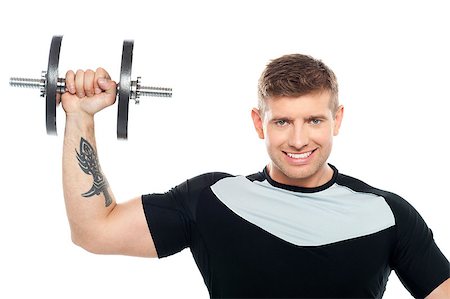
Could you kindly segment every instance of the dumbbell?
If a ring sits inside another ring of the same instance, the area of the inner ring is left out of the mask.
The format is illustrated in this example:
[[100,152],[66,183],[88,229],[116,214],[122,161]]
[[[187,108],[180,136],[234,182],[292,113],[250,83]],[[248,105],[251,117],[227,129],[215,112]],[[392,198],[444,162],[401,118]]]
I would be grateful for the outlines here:
[[[127,139],[129,102],[131,98],[138,105],[140,96],[161,97],[172,97],[172,88],[141,86],[141,77],[138,76],[136,80],[131,80],[132,61],[134,40],[124,40],[123,46],[120,75],[120,80],[117,86],[118,105],[117,124],[117,139]],[[61,94],[65,92],[65,79],[58,76],[58,69],[61,44],[63,36],[53,36],[51,43],[47,71],[42,71],[40,79],[35,79],[19,77],[10,77],[10,86],[16,87],[33,88],[41,89],[41,97],[46,97],[46,124],[47,134],[57,135],[56,120],[56,106],[59,101]]]

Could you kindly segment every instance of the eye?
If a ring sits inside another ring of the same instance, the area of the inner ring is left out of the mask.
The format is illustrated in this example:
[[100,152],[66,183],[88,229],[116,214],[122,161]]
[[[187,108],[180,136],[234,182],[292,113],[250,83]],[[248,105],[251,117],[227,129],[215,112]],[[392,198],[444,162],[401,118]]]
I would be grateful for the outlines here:
[[313,125],[317,125],[321,124],[322,120],[318,119],[310,119],[310,123]]
[[280,120],[276,120],[275,123],[276,125],[282,127],[287,125],[289,123],[285,120],[281,119]]

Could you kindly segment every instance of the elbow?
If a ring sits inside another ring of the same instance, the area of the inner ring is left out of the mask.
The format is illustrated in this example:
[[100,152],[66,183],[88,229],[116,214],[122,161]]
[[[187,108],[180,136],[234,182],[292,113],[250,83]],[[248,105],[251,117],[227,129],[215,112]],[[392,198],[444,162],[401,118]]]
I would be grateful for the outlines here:
[[96,254],[105,254],[104,250],[102,250],[102,246],[99,245],[97,241],[95,241],[95,238],[89,237],[85,235],[82,235],[72,232],[71,237],[72,242],[77,246],[91,253]]

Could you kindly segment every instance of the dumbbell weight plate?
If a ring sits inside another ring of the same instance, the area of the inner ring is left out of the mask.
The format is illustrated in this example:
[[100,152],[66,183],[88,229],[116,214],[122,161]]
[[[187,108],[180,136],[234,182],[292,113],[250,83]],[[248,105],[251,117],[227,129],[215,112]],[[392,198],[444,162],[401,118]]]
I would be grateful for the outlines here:
[[133,47],[134,43],[133,40],[124,40],[123,46],[121,66],[119,86],[118,112],[117,123],[117,138],[123,139],[127,139],[128,114],[129,106],[129,102],[131,94],[131,75],[132,65]]
[[59,93],[57,93],[58,73],[58,69],[60,52],[61,44],[63,36],[53,36],[50,49],[46,79],[45,91],[46,97],[46,124],[47,134],[57,135],[56,119],[56,115],[57,97],[61,97]]

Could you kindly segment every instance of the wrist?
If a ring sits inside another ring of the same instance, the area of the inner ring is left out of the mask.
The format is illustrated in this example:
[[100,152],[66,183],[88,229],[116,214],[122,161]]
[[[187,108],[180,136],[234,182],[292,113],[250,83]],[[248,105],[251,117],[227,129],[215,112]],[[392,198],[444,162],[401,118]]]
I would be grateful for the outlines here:
[[71,134],[76,132],[77,131],[81,133],[89,132],[93,132],[94,128],[94,116],[86,113],[66,113],[66,127],[65,134]]

